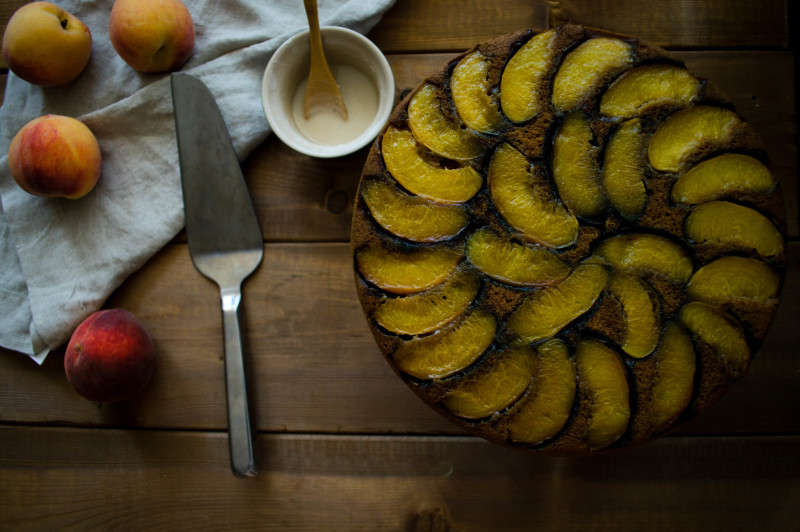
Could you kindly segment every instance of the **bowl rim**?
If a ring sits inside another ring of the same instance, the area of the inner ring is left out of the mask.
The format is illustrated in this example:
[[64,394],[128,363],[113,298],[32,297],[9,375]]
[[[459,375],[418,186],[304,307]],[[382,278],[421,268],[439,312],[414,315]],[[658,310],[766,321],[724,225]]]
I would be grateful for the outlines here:
[[[268,85],[273,77],[282,57],[300,41],[308,38],[309,30],[300,31],[292,36],[276,49],[267,64],[261,81],[261,99],[263,112],[271,130],[282,142],[297,152],[317,158],[336,158],[353,153],[373,142],[385,125],[394,107],[395,94],[394,77],[390,66],[384,54],[373,42],[363,35],[353,30],[338,26],[323,26],[319,29],[322,35],[333,35],[354,41],[375,59],[378,93],[378,109],[375,117],[367,129],[354,139],[346,143],[331,146],[319,144],[307,139],[290,125],[291,133],[283,129],[283,122],[276,119],[277,115],[286,116],[283,110],[273,109],[274,91],[270,91]],[[388,86],[389,91],[381,91],[382,81]]]

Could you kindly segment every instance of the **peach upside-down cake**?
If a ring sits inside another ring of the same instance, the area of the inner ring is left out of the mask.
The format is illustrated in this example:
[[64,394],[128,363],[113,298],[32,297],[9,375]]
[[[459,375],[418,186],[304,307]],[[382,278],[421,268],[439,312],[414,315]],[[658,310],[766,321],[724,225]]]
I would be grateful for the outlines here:
[[441,66],[401,100],[367,156],[355,203],[351,245],[358,295],[376,343],[394,370],[424,401],[467,431],[497,443],[556,454],[583,454],[640,444],[661,435],[714,403],[738,378],[744,377],[776,313],[786,262],[783,199],[758,136],[725,95],[710,82],[696,77],[669,52],[636,38],[570,25],[541,32],[523,31],[484,42]]

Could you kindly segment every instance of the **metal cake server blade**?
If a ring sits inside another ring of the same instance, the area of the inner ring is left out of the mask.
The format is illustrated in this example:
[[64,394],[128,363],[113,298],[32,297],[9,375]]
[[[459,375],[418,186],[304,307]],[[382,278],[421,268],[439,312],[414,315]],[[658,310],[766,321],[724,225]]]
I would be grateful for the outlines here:
[[246,383],[242,344],[243,335],[240,322],[241,284],[260,264],[263,254],[263,239],[250,196],[226,126],[213,96],[202,81],[186,73],[172,73],[171,83],[181,175],[188,245],[192,261],[198,271],[218,284],[221,296],[224,337],[224,353],[231,469],[236,476],[255,476],[258,472],[254,450],[254,436],[252,432]]

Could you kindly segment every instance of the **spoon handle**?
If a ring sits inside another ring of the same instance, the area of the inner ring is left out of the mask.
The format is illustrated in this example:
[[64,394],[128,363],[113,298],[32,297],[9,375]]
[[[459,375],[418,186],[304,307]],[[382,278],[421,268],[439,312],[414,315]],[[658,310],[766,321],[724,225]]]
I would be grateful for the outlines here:
[[326,61],[320,31],[317,4],[316,0],[303,0],[309,25],[311,54],[309,74],[304,103],[304,113],[307,120],[314,109],[324,107],[334,109],[346,120],[347,112],[341,93]]
[[312,50],[311,55],[312,69],[314,69],[313,63],[321,57],[324,57],[324,52],[322,46],[319,22],[317,4],[316,0],[304,0],[304,5],[308,21],[310,33],[310,42]]

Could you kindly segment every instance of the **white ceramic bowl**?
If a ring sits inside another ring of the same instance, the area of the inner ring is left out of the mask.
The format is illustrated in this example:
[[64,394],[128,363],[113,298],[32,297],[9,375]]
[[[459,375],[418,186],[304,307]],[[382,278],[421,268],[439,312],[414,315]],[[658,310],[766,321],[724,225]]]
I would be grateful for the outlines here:
[[308,30],[295,35],[278,48],[267,65],[262,81],[262,104],[265,115],[273,131],[283,142],[296,151],[311,156],[323,158],[338,157],[352,153],[371,143],[385,124],[394,106],[395,92],[394,79],[387,60],[375,44],[357,32],[342,27],[322,27],[321,32],[324,50],[329,64],[343,64],[358,68],[375,84],[378,96],[378,107],[375,117],[357,137],[345,143],[334,145],[323,145],[309,140],[298,128],[293,115],[293,98],[299,83],[308,77],[310,47]]

